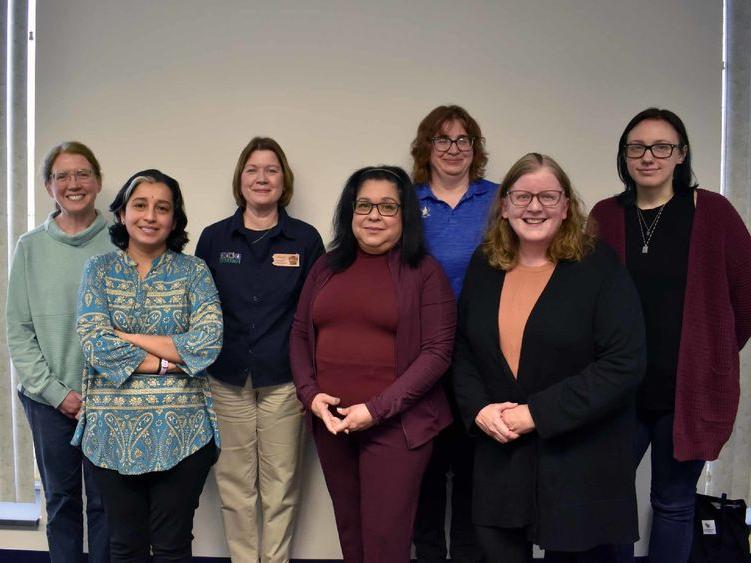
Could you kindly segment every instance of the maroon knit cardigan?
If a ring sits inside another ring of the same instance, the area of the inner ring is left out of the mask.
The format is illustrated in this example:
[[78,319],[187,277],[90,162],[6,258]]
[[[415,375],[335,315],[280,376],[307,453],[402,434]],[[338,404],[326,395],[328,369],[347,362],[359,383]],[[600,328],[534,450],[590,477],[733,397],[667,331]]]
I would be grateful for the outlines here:
[[[751,334],[751,237],[741,218],[729,202],[719,194],[698,188],[695,213],[690,238],[687,279],[676,380],[675,414],[673,432],[675,458],[680,461],[693,460],[714,460],[731,435],[739,401],[739,352]],[[590,229],[617,251],[621,261],[625,263],[625,225],[623,208],[614,197],[597,202],[590,215]]]

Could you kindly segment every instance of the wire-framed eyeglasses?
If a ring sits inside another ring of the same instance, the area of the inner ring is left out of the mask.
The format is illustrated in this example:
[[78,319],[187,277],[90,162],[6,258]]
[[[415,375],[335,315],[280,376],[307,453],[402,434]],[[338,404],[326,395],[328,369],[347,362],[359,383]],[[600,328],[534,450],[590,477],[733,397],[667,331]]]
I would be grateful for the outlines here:
[[51,172],[50,177],[57,182],[65,182],[69,180],[73,177],[77,180],[83,182],[90,181],[94,175],[93,169],[79,169],[77,170]]

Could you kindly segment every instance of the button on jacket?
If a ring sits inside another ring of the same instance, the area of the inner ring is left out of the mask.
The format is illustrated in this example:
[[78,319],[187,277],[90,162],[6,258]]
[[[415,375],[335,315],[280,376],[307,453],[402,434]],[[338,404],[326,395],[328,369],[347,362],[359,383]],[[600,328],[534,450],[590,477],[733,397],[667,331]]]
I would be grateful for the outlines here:
[[242,387],[249,376],[254,388],[284,384],[292,381],[289,363],[289,332],[300,291],[311,266],[324,251],[322,239],[313,226],[289,216],[280,208],[277,226],[262,233],[249,230],[243,224],[243,209],[238,208],[235,214],[204,229],[196,248],[196,255],[204,259],[209,267],[218,289],[224,314],[225,332],[224,344],[217,360],[208,370],[212,376],[226,383]]

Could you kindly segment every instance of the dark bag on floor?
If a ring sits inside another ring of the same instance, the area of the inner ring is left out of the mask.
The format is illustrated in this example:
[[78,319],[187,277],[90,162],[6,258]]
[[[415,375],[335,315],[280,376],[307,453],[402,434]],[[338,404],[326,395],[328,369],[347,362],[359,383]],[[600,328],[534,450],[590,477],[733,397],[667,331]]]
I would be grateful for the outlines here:
[[749,550],[749,530],[745,522],[746,514],[746,503],[742,500],[729,500],[724,493],[721,498],[697,494],[696,499],[694,522],[693,543],[689,563],[751,563],[751,554]]

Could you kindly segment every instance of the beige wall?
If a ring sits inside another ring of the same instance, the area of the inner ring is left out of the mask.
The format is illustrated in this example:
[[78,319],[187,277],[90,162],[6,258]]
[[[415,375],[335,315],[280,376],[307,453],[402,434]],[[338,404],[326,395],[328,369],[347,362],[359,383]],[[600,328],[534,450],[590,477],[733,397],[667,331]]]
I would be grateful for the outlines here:
[[[617,139],[628,118],[648,105],[667,106],[685,118],[695,153],[695,169],[702,186],[719,185],[721,121],[722,7],[721,0],[616,0],[378,1],[309,0],[272,2],[183,0],[37,0],[37,163],[50,145],[74,137],[92,146],[103,167],[106,182],[99,206],[105,208],[123,181],[139,168],[157,167],[176,177],[184,187],[193,243],[203,227],[233,212],[230,181],[237,154],[252,135],[272,135],[284,146],[298,181],[290,213],[314,224],[328,241],[332,208],[344,180],[355,169],[366,164],[393,163],[409,167],[408,147],[420,119],[435,105],[454,102],[463,105],[481,122],[490,154],[488,177],[497,181],[512,162],[529,150],[551,153],[567,170],[589,206],[602,197],[620,191],[614,163]],[[294,549],[295,557],[318,558],[339,556],[330,504],[311,448],[306,459],[306,493]],[[216,491],[212,481],[204,495],[196,522],[197,555],[225,555]],[[40,221],[51,206],[41,186],[37,193],[37,217]],[[647,499],[644,478],[640,480],[640,496]]]

